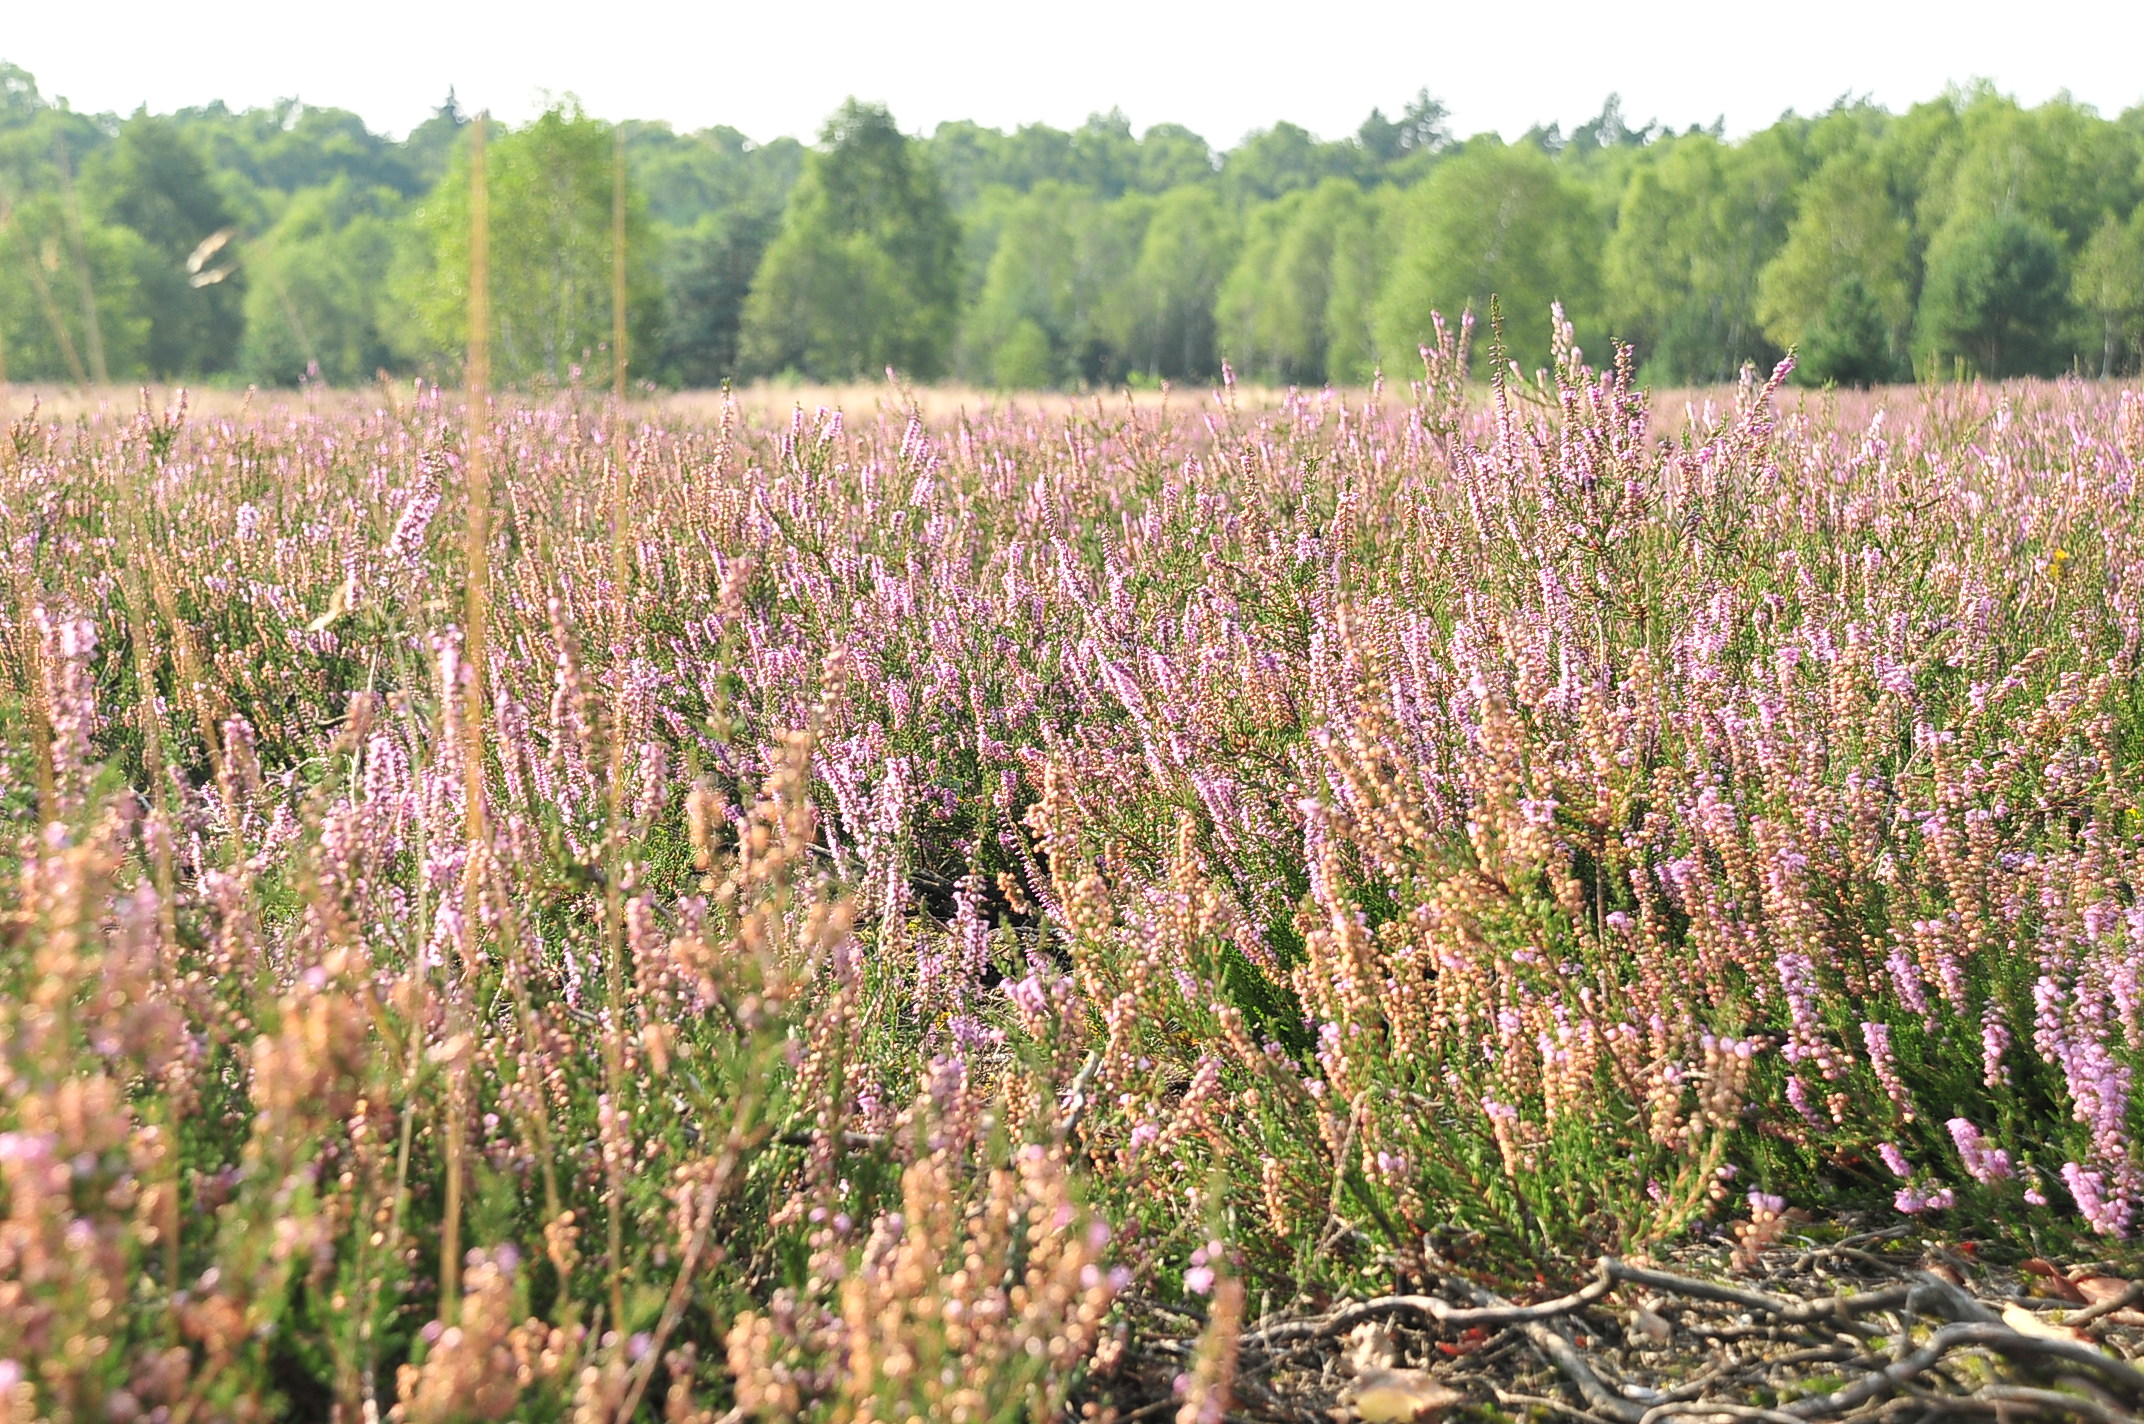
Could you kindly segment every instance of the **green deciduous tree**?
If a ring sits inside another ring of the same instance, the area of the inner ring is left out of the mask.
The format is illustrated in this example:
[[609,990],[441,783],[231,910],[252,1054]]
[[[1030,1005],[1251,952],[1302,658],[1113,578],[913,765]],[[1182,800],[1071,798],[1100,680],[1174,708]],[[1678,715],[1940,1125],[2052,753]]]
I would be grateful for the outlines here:
[[635,186],[647,195],[661,291],[660,350],[635,365],[657,379],[674,385],[711,386],[740,375],[739,342],[745,300],[802,166],[805,146],[789,138],[757,145],[736,129],[719,126],[681,135],[662,124],[637,123],[625,125],[628,161]]
[[744,364],[760,372],[793,369],[821,380],[874,376],[890,365],[924,380],[942,374],[951,351],[959,289],[958,231],[934,172],[882,107],[850,100],[830,119],[791,196],[780,233],[769,247],[745,306],[742,341]]
[[1615,230],[1606,247],[1604,284],[1618,336],[1633,343],[1648,378],[1675,383],[1731,380],[1744,362],[1768,364],[1780,355],[1758,320],[1759,273],[1785,240],[1799,173],[1791,155],[1763,134],[1735,147],[1703,133],[1666,139],[1645,150],[1624,186]]
[[170,121],[202,153],[225,187],[288,194],[346,179],[361,189],[387,188],[403,196],[415,196],[425,184],[408,149],[369,129],[355,112],[306,104],[292,98],[257,108],[233,111],[221,102],[178,111]]
[[2055,231],[2012,210],[1977,217],[1962,212],[1938,234],[1931,246],[1915,335],[1921,351],[1939,375],[1953,358],[1962,357],[1976,374],[1992,378],[2059,373],[2068,355],[2062,330],[2067,314],[2067,289],[2060,238]]
[[267,233],[247,244],[239,256],[252,278],[245,302],[245,331],[238,367],[250,380],[268,385],[292,385],[301,377],[342,385],[361,383],[395,362],[380,306],[395,256],[403,199],[391,188],[361,186],[345,178],[292,195]]
[[1214,319],[1215,298],[1232,264],[1238,232],[1234,218],[1209,185],[1174,189],[1154,201],[1127,291],[1115,303],[1114,343],[1131,369],[1152,378],[1209,377],[1219,370]]
[[471,120],[461,107],[451,87],[448,95],[429,117],[412,128],[400,146],[400,151],[414,173],[421,188],[428,191],[445,176],[453,155],[463,141],[463,133]]
[[780,216],[746,207],[733,207],[705,215],[690,228],[666,233],[659,259],[663,306],[660,353],[654,369],[658,379],[674,385],[709,388],[741,374],[740,337],[745,303],[764,254],[778,227]]
[[1148,194],[1159,194],[1177,186],[1208,181],[1215,176],[1215,159],[1211,148],[1204,138],[1182,124],[1165,123],[1149,127],[1141,137],[1137,189]]
[[149,373],[160,378],[195,377],[232,367],[242,338],[247,274],[242,266],[220,261],[190,272],[188,259],[206,242],[234,227],[236,215],[216,185],[204,156],[173,121],[143,115],[128,120],[112,145],[85,168],[82,187],[83,208],[98,220],[129,229],[142,239],[136,279],[149,327],[142,358]]
[[2125,222],[2110,215],[2087,244],[2072,273],[2072,302],[2089,320],[2089,334],[2100,342],[2098,369],[2102,377],[2144,361],[2144,207],[2139,207]]
[[1820,383],[1869,384],[1902,376],[1913,314],[1914,254],[1910,223],[1890,191],[1883,168],[1869,151],[1851,148],[1829,158],[1801,188],[1798,210],[1785,243],[1761,273],[1757,309],[1767,335],[1782,348],[1801,347],[1800,377]]
[[1236,264],[1218,295],[1222,347],[1240,372],[1255,378],[1288,383],[1318,383],[1327,379],[1332,302],[1340,244],[1367,220],[1370,208],[1360,188],[1344,179],[1329,179],[1312,190],[1294,192],[1249,214],[1245,240]]
[[1797,373],[1807,383],[1868,387],[1900,379],[1906,372],[1890,321],[1859,272],[1849,272],[1838,282],[1814,320],[1805,326]]
[[[1326,364],[1328,379],[1338,382],[1368,382],[1388,364],[1379,343],[1380,302],[1388,276],[1399,212],[1408,199],[1405,189],[1381,186],[1366,193],[1356,212],[1341,219],[1333,229],[1331,280],[1326,309]],[[1394,371],[1411,374],[1418,355],[1413,347],[1400,354],[1406,365],[1393,364]]]
[[1434,155],[1448,149],[1453,141],[1448,107],[1424,87],[1405,107],[1397,120],[1388,118],[1380,109],[1374,108],[1357,131],[1357,144],[1375,161],[1382,164],[1393,164],[1418,156]]
[[1550,360],[1550,305],[1559,299],[1581,320],[1596,296],[1596,255],[1603,238],[1600,222],[1583,196],[1538,149],[1477,139],[1438,165],[1421,185],[1409,191],[1398,215],[1397,252],[1378,308],[1379,345],[1387,357],[1411,360],[1419,344],[1430,339],[1432,312],[1456,321],[1466,309],[1485,315],[1492,295],[1500,299],[1510,357],[1529,371]]
[[1220,177],[1233,202],[1246,203],[1269,200],[1294,191],[1311,188],[1330,177],[1358,179],[1366,175],[1369,166],[1364,149],[1353,143],[1323,142],[1298,125],[1282,122],[1251,134],[1224,159]]
[[988,268],[962,329],[960,369],[970,379],[1008,389],[1082,384],[1123,379],[1133,360],[1129,345],[1141,330],[1143,292],[1136,272],[1156,200],[1135,193],[1107,203],[1082,188],[1047,182],[1011,202],[996,219],[996,238]]
[[[89,377],[90,332],[79,294],[77,248],[57,195],[47,191],[11,208],[0,194],[0,330],[9,379],[62,382]],[[82,225],[80,250],[86,254],[108,374],[115,379],[133,379],[145,373],[144,351],[149,337],[149,314],[140,292],[140,275],[157,261],[141,236],[129,229],[88,220]]]
[[[495,371],[507,383],[566,384],[577,366],[590,381],[608,378],[613,314],[613,129],[587,117],[569,100],[520,130],[498,136],[487,149]],[[410,318],[399,339],[408,355],[451,365],[466,344],[469,217],[467,148],[457,153],[445,179],[415,211],[421,241],[406,249],[395,278]],[[629,193],[627,224],[629,339],[637,346],[650,346],[660,303],[643,200]]]
[[1003,388],[1053,386],[1077,379],[1085,344],[1093,337],[1100,295],[1082,252],[1097,204],[1091,193],[1052,181],[1019,198],[1004,214],[981,291],[967,318],[961,340],[964,367],[972,376]]
[[789,137],[758,145],[733,127],[719,126],[682,134],[661,123],[633,122],[624,125],[629,171],[635,189],[645,197],[651,222],[672,229],[690,228],[705,216],[743,210],[778,217],[800,172],[805,154],[804,146]]
[[2130,136],[2064,97],[2030,109],[1985,89],[1972,92],[1961,112],[1960,146],[1956,163],[1940,195],[1945,222],[1961,214],[1982,215],[2005,208],[2053,231],[2067,254],[2077,253],[2109,214],[2126,214],[2138,200],[2140,148]]

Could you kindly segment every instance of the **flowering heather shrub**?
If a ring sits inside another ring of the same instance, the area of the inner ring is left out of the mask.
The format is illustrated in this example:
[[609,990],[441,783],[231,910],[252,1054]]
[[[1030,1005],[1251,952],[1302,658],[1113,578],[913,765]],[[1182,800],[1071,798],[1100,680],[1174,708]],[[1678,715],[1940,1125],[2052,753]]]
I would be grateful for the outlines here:
[[1942,391],[1900,408],[1778,405],[1775,380],[1663,433],[1622,367],[1468,394],[1448,339],[1405,404],[1314,395],[1021,417],[614,427],[568,407],[506,409],[495,426],[491,614],[481,689],[463,652],[462,416],[441,398],[227,420],[16,421],[0,451],[0,817],[0,1414],[125,1420],[633,1418],[1015,1419],[1060,1409],[1122,1353],[1121,1296],[1203,1303],[1212,1349],[1185,1369],[1188,1417],[1217,1417],[1233,1358],[1227,1323],[1296,1299],[1381,1289],[1425,1246],[1528,1274],[1712,1222],[1852,1206],[2013,1233],[2126,1235],[2144,1203],[2131,1090],[2144,1010],[2144,746],[2144,402],[2086,385]]

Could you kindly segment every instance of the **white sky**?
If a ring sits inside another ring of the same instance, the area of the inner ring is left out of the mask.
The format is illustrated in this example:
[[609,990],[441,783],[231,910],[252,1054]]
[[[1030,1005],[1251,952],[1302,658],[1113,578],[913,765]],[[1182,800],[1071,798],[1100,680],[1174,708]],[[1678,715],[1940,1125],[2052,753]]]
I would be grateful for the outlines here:
[[1804,0],[1796,5],[1649,0],[1399,0],[1341,3],[1126,4],[1095,0],[1048,6],[991,0],[825,0],[811,5],[719,0],[607,0],[359,5],[230,0],[206,7],[140,0],[0,1],[0,57],[32,70],[46,95],[64,95],[78,111],[162,111],[219,98],[239,108],[290,96],[357,111],[374,127],[400,135],[455,86],[465,104],[516,122],[541,109],[545,93],[575,93],[596,117],[666,119],[682,129],[726,122],[757,138],[810,135],[846,94],[884,101],[911,132],[959,117],[1007,128],[1036,120],[1071,127],[1093,111],[1120,105],[1138,129],[1163,120],[1189,124],[1221,148],[1282,117],[1330,138],[1352,132],[1373,104],[1393,114],[1424,84],[1448,103],[1460,134],[1492,129],[1513,137],[1535,121],[1583,122],[1616,89],[1633,123],[1655,118],[1678,128],[1724,115],[1731,134],[1767,125],[1784,109],[1819,110],[1848,90],[1898,108],[1978,75],[2031,104],[2065,89],[2109,115],[2144,102],[2144,0],[1947,0]]

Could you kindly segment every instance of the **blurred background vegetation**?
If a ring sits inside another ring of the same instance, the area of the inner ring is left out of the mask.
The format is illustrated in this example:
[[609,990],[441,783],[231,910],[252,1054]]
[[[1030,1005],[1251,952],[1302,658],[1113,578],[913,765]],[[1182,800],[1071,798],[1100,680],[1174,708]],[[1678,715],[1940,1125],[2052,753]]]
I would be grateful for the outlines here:
[[[1411,376],[1432,314],[1502,301],[1511,356],[1529,368],[1548,359],[1550,301],[1563,300],[1595,355],[1627,340],[1649,382],[1710,384],[1797,347],[1810,383],[2136,372],[2144,352],[2144,107],[2110,119],[2062,98],[2030,109],[1984,86],[1956,89],[1898,115],[1853,99],[1728,142],[1719,129],[1629,123],[1614,96],[1588,124],[1458,140],[1426,90],[1394,118],[1374,109],[1354,136],[1326,141],[1283,121],[1220,153],[1191,130],[1097,114],[1073,132],[1032,124],[1010,134],[961,121],[910,137],[883,108],[850,100],[813,144],[632,121],[615,130],[566,101],[490,144],[497,358],[502,378],[532,388],[610,381],[612,166],[621,141],[628,173],[629,368],[636,381],[679,388],[783,376],[832,382],[902,373],[1010,389],[1212,380],[1227,360],[1243,380],[1288,384],[1367,381],[1379,368]],[[28,72],[0,62],[0,380],[355,384],[384,373],[454,378],[464,340],[468,117],[452,97],[400,142],[369,130],[356,114],[289,101],[264,109],[86,116],[44,97]]]

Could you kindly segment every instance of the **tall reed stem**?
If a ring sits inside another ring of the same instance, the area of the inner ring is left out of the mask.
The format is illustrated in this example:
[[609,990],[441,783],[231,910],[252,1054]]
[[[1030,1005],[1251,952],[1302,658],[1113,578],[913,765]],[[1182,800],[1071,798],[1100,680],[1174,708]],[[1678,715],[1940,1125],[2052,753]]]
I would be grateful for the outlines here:
[[[620,1121],[628,1121],[625,1093],[626,936],[624,930],[625,884],[630,864],[625,796],[626,745],[625,682],[616,678],[609,726],[605,895],[605,986],[609,1022],[605,1042],[606,1093]],[[622,397],[614,408],[612,435],[614,446],[610,515],[614,625],[621,643],[631,622],[631,569],[627,529],[631,484],[630,453],[625,434]],[[611,1305],[618,1329],[623,1330],[623,1163],[612,1162],[608,1172],[608,1235]]]
[[[479,924],[484,865],[489,852],[485,789],[485,728],[489,518],[488,418],[491,383],[488,200],[485,145],[489,115],[480,114],[472,125],[470,159],[469,333],[466,376],[467,398],[465,597],[465,659],[468,681],[464,710],[465,817],[470,844],[464,879],[464,946],[470,944]],[[455,1058],[448,1065],[445,1215],[441,1235],[441,1319],[452,1325],[458,1316],[460,1228],[463,1188],[464,1066]],[[461,968],[465,979],[472,973],[474,957],[465,949]]]

